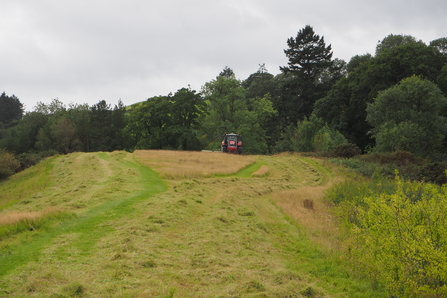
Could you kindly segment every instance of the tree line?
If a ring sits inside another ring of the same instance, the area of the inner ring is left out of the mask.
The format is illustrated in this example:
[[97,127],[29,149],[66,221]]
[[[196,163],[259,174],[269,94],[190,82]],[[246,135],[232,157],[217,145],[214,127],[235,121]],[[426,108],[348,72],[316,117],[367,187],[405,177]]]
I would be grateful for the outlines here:
[[447,109],[447,38],[436,39],[428,45],[412,36],[391,34],[378,43],[374,54],[355,55],[347,62],[333,57],[332,48],[308,24],[287,40],[287,47],[284,51],[289,64],[280,67],[279,75],[271,75],[263,64],[245,80],[239,80],[231,68],[226,67],[214,79],[205,83],[199,92],[183,87],[174,94],[152,97],[143,102],[127,107],[120,101],[113,107],[103,100],[92,106],[84,104],[72,104],[66,107],[57,98],[49,104],[38,103],[33,111],[25,113],[17,96],[7,96],[4,92],[0,98],[0,148],[17,155],[35,153],[67,153],[75,151],[101,151],[147,149],[197,150],[205,149],[218,150],[223,132],[237,132],[244,136],[244,152],[252,154],[269,154],[286,151],[312,151],[327,152],[348,144],[358,152],[388,152],[406,150],[420,156],[444,156],[447,150],[445,137]]

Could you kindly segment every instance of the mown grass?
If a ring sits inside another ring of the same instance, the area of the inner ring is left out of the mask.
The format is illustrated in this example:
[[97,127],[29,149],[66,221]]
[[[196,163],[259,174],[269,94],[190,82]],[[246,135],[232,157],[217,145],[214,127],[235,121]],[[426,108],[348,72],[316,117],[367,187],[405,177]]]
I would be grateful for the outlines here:
[[[319,237],[328,238],[323,227],[309,227],[325,214],[320,195],[334,173],[296,155],[266,156],[250,157],[257,162],[251,166],[239,165],[244,170],[234,175],[178,178],[169,181],[169,186],[153,171],[136,163],[132,155],[122,152],[93,154],[74,154],[56,159],[51,177],[57,181],[50,192],[41,194],[40,202],[27,203],[28,208],[42,208],[55,201],[54,194],[65,197],[56,201],[77,216],[59,222],[50,229],[30,231],[10,239],[9,247],[0,252],[0,263],[9,266],[1,274],[0,290],[21,297],[266,297],[380,297],[380,292],[372,290],[369,284],[349,276],[338,261],[335,253],[315,240]],[[305,193],[314,194],[314,210],[302,208],[296,194]],[[264,166],[268,168],[268,175],[252,175]],[[297,210],[310,219],[303,223],[298,221]],[[185,159],[186,152],[177,152],[177,157],[171,160]],[[82,175],[78,172],[89,163],[89,170]],[[238,157],[234,155],[215,154],[215,159],[223,156]],[[328,218],[326,226],[335,224]],[[12,212],[16,206],[10,206],[7,211]]]
[[27,169],[9,178],[1,183],[0,200],[0,212],[12,205],[19,203],[25,205],[32,201],[35,194],[44,190],[52,186],[52,181],[49,176],[54,166],[53,162],[56,157],[52,157],[45,160],[33,167]]
[[249,156],[225,154],[217,152],[184,152],[164,150],[136,150],[134,154],[137,160],[142,164],[150,167],[157,171],[164,178],[170,179],[181,178],[185,179],[192,178],[197,178],[216,175],[225,175],[234,174],[245,167],[255,162],[255,160]]

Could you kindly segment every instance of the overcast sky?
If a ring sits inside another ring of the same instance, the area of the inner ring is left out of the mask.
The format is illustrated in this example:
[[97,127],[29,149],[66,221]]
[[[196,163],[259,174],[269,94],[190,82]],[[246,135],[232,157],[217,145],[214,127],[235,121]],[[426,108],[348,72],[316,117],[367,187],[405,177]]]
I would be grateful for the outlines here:
[[275,75],[279,73],[279,67],[288,64],[284,52],[289,37],[296,37],[297,31],[308,25],[312,26],[316,34],[323,36],[327,45],[332,44],[333,57],[349,61],[352,56],[368,53],[374,54],[377,42],[390,34],[400,34],[411,35],[427,43],[435,39],[447,36],[447,0],[316,0],[310,1],[294,0],[76,0],[0,0],[0,92],[17,96],[28,111],[33,109],[37,102],[50,103],[55,97],[66,104],[73,103],[92,105],[103,99],[114,106],[120,98],[126,106],[154,96],[166,95],[188,85],[198,92],[204,84],[214,79],[225,66],[232,68],[237,78],[243,80],[258,70],[260,64],[264,63],[268,71]]

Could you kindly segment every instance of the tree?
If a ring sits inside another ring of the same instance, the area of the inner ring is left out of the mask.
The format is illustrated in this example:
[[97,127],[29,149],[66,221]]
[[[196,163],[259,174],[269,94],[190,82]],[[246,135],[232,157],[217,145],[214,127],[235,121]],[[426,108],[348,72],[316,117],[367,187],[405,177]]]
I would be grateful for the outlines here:
[[124,150],[124,142],[123,131],[125,127],[126,123],[125,122],[125,118],[126,108],[123,103],[120,99],[113,109],[111,117],[111,144],[112,150]]
[[430,42],[430,46],[434,47],[435,48],[441,53],[445,55],[447,55],[447,38],[443,37],[444,38],[441,38],[434,40]]
[[56,150],[61,153],[65,154],[70,153],[76,151],[80,151],[82,147],[82,144],[78,137],[78,133],[77,128],[74,122],[68,117],[64,116],[59,118],[55,124],[51,129],[51,134],[54,144],[52,148]]
[[236,111],[247,110],[247,103],[245,97],[245,91],[240,81],[233,77],[230,77],[219,75],[216,79],[206,83],[202,88],[202,93],[207,104],[210,112],[206,119],[209,130],[207,133],[207,142],[211,142],[222,135],[224,132],[235,131],[235,117]]
[[206,105],[200,93],[196,93],[196,91],[184,88],[177,91],[170,99],[172,102],[171,112],[172,122],[170,129],[175,135],[175,143],[174,148],[184,150],[201,150],[201,144],[197,136],[197,132],[201,128],[203,120],[206,114]]
[[333,54],[331,50],[331,45],[326,46],[323,38],[316,34],[311,26],[307,26],[298,31],[296,38],[291,37],[287,40],[288,48],[284,51],[289,61],[287,67],[279,67],[284,74],[290,74],[287,81],[283,94],[286,98],[281,102],[286,106],[282,108],[276,107],[285,114],[280,117],[285,117],[289,123],[296,123],[297,120],[310,115],[313,109],[314,104],[317,99],[321,98],[325,91],[324,85],[321,84],[320,77],[322,73],[330,68],[333,64],[331,59]]
[[357,55],[353,56],[347,65],[347,72],[349,73],[351,72],[362,63],[366,62],[372,59],[373,58],[371,54],[367,53],[368,54],[361,55]]
[[89,146],[89,151],[109,151],[113,150],[112,145],[112,136],[113,132],[112,125],[112,112],[111,105],[106,103],[105,99],[90,107],[90,113]]
[[264,64],[262,64],[257,72],[250,75],[247,79],[242,82],[242,87],[246,90],[245,98],[249,99],[257,97],[262,97],[269,93],[272,97],[276,96],[277,90],[277,83],[274,79],[274,75],[270,74],[266,69]]
[[273,107],[270,94],[266,94],[262,96],[248,99],[245,96],[247,91],[242,87],[242,83],[234,77],[218,76],[216,79],[206,83],[202,89],[202,93],[207,104],[208,113],[204,121],[202,132],[202,136],[203,146],[208,149],[215,149],[220,148],[221,136],[226,132],[242,133],[244,140],[244,152],[255,154],[267,153],[268,147],[268,137],[266,133],[267,121],[276,115],[276,111]]
[[356,144],[363,150],[375,144],[368,133],[371,129],[371,125],[366,122],[366,110],[367,104],[372,102],[379,92],[391,87],[403,79],[415,75],[420,75],[433,82],[437,81],[443,67],[447,61],[447,57],[420,42],[410,42],[397,46],[390,47],[378,53],[376,57],[370,59],[366,57],[357,64],[358,57],[352,57],[357,60],[351,64],[357,66],[351,68],[347,78],[343,78],[337,82],[327,94],[316,102],[314,112],[332,127],[338,130],[352,143]]
[[175,149],[169,145],[169,136],[166,132],[167,128],[172,125],[170,115],[172,102],[165,96],[158,96],[147,99],[145,102],[135,106],[131,112],[126,117],[126,126],[124,131],[125,137],[125,146],[126,150],[145,149]]
[[388,49],[410,43],[419,43],[423,44],[424,43],[420,40],[418,41],[415,37],[408,35],[396,35],[390,34],[377,44],[376,49],[376,55]]
[[447,63],[441,70],[441,71],[437,79],[437,84],[438,86],[447,98]]
[[437,86],[433,83],[418,76],[413,76],[403,80],[399,83],[384,91],[380,92],[374,102],[368,105],[366,119],[373,127],[373,136],[376,140],[376,149],[379,151],[389,151],[404,150],[422,156],[441,150],[446,130],[446,119],[438,113],[447,106],[447,100]]
[[8,97],[4,91],[0,96],[0,123],[7,124],[8,124],[15,120],[19,120],[22,118],[24,110],[23,105],[15,95],[9,96]]
[[227,66],[223,67],[225,68],[219,73],[219,75],[215,78],[224,77],[228,79],[233,79],[235,78],[235,74],[233,70]]
[[185,150],[201,150],[201,143],[197,135],[206,113],[205,109],[206,105],[200,94],[193,90],[182,88],[173,95],[153,97],[149,99],[145,102],[134,106],[131,112],[126,115],[125,140],[126,138],[125,150],[144,149],[162,149]]

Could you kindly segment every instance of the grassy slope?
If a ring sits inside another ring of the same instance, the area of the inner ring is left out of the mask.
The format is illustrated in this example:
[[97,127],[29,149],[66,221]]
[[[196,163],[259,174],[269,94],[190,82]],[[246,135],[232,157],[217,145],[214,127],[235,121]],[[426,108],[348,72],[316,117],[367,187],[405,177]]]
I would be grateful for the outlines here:
[[[255,157],[258,162],[231,176],[163,181],[156,173],[134,161],[132,154],[121,152],[108,153],[79,153],[54,158],[39,166],[0,185],[0,216],[11,210],[36,210],[56,205],[75,215],[47,228],[20,234],[2,241],[0,247],[0,296],[37,297],[68,297],[72,296],[103,297],[379,297],[367,285],[352,278],[310,239],[316,235],[326,237],[324,229],[314,230],[302,227],[323,216],[315,198],[315,210],[302,210],[300,193],[312,193],[312,189],[319,189],[333,179],[331,171],[314,161],[291,155]],[[267,176],[254,177],[249,174],[261,166],[266,165],[270,171]]]

